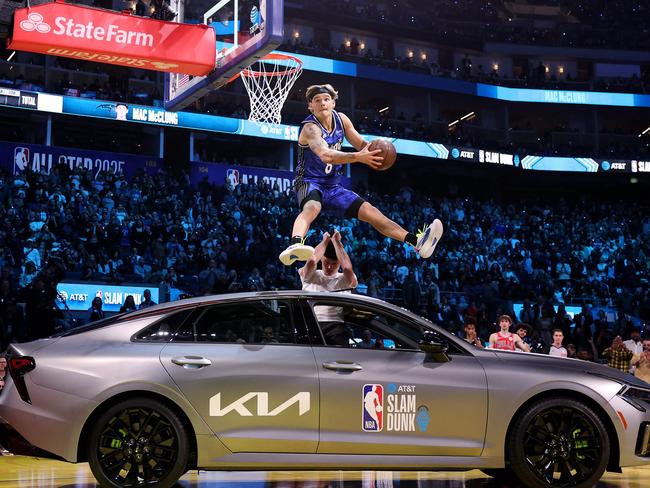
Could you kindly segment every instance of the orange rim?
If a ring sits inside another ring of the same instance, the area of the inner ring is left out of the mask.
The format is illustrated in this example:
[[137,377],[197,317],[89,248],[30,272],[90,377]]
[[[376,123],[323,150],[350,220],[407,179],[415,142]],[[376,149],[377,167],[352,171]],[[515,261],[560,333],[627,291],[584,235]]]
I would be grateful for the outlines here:
[[276,72],[277,71],[272,72],[258,71],[247,68],[236,74],[228,80],[228,83],[232,82],[240,76],[252,77],[256,78],[265,77],[274,77],[287,75],[302,69],[302,62],[299,58],[289,55],[274,53],[269,53],[255,62],[267,60],[293,60],[298,66],[282,71]]

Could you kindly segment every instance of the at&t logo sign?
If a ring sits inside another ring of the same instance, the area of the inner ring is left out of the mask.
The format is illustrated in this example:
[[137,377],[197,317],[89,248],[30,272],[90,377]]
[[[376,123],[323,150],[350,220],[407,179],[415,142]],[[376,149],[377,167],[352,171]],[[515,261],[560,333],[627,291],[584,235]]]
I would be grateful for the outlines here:
[[36,31],[43,34],[49,33],[51,30],[51,26],[44,21],[44,16],[37,12],[33,12],[28,15],[27,19],[20,22],[20,27],[25,31],[29,32]]

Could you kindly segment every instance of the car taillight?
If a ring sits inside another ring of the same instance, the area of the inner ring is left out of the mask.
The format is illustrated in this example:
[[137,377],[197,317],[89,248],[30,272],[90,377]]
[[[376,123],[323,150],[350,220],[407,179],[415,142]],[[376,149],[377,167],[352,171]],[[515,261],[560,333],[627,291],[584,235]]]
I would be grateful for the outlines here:
[[36,366],[34,358],[29,356],[8,356],[8,368],[17,390],[22,400],[31,404],[31,400],[25,383],[24,376],[35,368]]
[[19,357],[10,357],[9,362],[9,368],[12,375],[23,375],[31,371],[35,368],[35,361],[33,357],[25,356],[21,356]]

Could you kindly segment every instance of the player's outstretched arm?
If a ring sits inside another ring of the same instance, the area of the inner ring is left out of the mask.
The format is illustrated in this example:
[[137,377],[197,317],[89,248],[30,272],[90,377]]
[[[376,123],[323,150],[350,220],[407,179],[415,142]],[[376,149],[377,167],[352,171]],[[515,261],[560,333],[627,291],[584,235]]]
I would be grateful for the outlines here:
[[369,151],[367,146],[361,150],[356,152],[344,152],[329,148],[322,136],[321,129],[312,123],[306,123],[303,128],[300,135],[300,140],[309,145],[310,149],[317,156],[326,164],[343,164],[355,162],[360,162],[370,166],[375,169],[380,168],[383,158],[377,155],[382,150]]
[[311,258],[307,260],[305,266],[300,268],[299,272],[304,278],[310,275],[316,268],[318,263],[323,256],[329,243],[331,238],[329,233],[325,232],[323,235],[322,241],[317,245]]
[[341,241],[341,235],[337,229],[332,236],[332,240],[336,254],[336,255],[345,277],[350,284],[350,287],[355,288],[358,286],[358,281],[353,269],[352,263]]

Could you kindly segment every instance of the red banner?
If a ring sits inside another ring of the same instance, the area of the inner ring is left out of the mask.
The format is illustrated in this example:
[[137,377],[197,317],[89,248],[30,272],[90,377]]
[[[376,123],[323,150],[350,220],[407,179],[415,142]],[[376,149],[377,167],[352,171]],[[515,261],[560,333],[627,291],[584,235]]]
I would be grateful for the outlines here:
[[13,33],[8,45],[10,49],[34,52],[51,55],[152,70],[204,76],[214,69],[216,56],[216,41],[214,29],[205,25],[195,25],[167,22],[82,6],[56,2],[15,10]]

